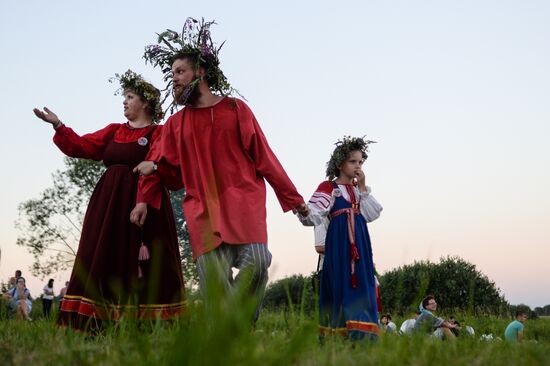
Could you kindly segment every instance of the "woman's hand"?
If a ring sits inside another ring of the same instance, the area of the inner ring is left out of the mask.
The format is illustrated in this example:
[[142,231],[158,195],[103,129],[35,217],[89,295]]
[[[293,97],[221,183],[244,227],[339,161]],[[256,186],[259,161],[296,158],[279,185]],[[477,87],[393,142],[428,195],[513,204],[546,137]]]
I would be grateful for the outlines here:
[[46,107],[44,107],[44,111],[39,110],[38,108],[34,108],[33,111],[36,116],[46,122],[51,124],[55,128],[61,124],[61,122],[57,115]]
[[130,221],[134,224],[135,224],[141,227],[145,222],[145,221],[147,214],[147,204],[145,203],[137,203],[135,207],[132,211],[130,215]]

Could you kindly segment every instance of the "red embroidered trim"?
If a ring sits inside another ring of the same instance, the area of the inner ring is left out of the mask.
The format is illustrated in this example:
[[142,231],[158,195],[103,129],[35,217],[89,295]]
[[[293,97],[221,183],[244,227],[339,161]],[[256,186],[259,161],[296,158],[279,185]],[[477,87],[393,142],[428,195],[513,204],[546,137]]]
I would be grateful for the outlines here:
[[105,320],[119,320],[124,315],[129,315],[133,318],[144,320],[152,320],[160,318],[164,320],[169,319],[182,314],[185,312],[186,302],[171,304],[155,304],[133,305],[112,305],[95,303],[91,300],[76,296],[65,296],[62,302],[61,311],[76,313],[89,317]]

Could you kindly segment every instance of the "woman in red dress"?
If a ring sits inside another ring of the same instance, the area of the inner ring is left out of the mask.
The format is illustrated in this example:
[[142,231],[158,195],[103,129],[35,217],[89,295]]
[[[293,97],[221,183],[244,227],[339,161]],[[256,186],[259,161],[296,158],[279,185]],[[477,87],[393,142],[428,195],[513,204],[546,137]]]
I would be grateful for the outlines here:
[[180,315],[185,307],[184,286],[175,223],[167,190],[163,190],[161,210],[151,210],[153,214],[141,228],[131,223],[128,216],[135,205],[138,175],[132,171],[145,157],[152,142],[160,135],[161,127],[155,123],[162,118],[159,90],[128,69],[124,75],[117,75],[124,97],[124,115],[129,122],[123,123],[113,123],[98,131],[81,136],[62,123],[55,113],[45,107],[43,111],[34,108],[35,115],[55,128],[54,142],[62,152],[71,157],[103,161],[107,169],[98,182],[90,199],[84,220],[80,242],[68,289],[61,307],[58,324],[81,330],[98,329],[104,321],[117,320],[123,317],[133,319],[167,319]]

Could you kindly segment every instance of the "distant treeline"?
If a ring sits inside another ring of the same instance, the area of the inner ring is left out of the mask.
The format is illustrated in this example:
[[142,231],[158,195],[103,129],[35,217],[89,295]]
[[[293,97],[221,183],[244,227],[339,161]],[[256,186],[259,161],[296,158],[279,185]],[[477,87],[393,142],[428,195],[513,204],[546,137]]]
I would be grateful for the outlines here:
[[550,316],[550,304],[543,307],[535,307],[533,311],[534,311],[537,316]]
[[[504,298],[499,288],[485,275],[476,269],[475,265],[455,256],[442,258],[438,263],[427,261],[422,261],[396,268],[379,276],[380,288],[383,311],[397,315],[406,316],[417,311],[420,302],[425,295],[432,294],[436,296],[439,306],[439,311],[447,314],[459,313],[512,316],[518,307],[525,309],[531,317],[543,315],[550,315],[550,305],[543,308],[536,308],[534,312],[526,305],[510,305]],[[267,287],[264,306],[269,309],[290,309],[303,312],[308,315],[313,315],[316,310],[317,303],[315,289],[316,277],[314,272],[311,276],[294,275],[272,283]]]

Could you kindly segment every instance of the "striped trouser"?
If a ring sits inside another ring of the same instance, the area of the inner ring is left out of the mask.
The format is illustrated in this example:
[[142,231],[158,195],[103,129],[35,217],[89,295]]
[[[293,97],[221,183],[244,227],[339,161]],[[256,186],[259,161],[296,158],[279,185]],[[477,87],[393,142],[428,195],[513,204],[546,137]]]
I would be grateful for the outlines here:
[[[258,303],[258,308],[256,312],[256,319],[259,312],[261,303],[268,278],[268,268],[271,263],[272,256],[268,249],[267,244],[258,243],[242,244],[226,244],[224,243],[215,249],[198,257],[196,261],[199,277],[201,291],[205,290],[210,279],[209,276],[216,276],[221,285],[231,294],[238,286],[247,286],[251,294],[257,297]],[[240,270],[234,278],[233,273],[233,268]]]

